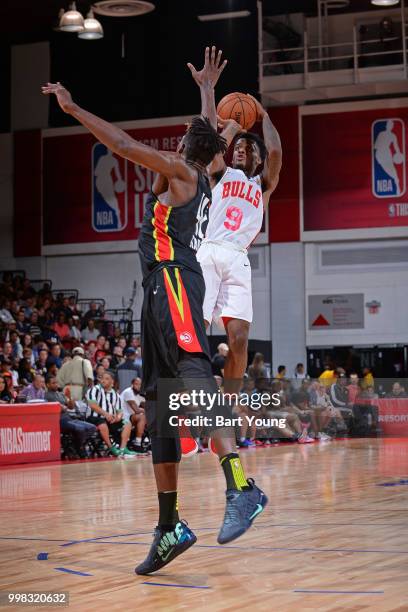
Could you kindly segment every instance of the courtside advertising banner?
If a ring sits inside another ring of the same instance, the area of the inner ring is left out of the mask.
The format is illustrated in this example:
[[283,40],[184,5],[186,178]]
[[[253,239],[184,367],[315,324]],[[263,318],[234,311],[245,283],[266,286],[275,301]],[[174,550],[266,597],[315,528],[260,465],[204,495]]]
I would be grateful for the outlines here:
[[2,406],[0,416],[0,465],[60,460],[60,404],[32,404]]
[[[407,167],[407,143],[408,107],[388,108],[383,101],[381,108],[340,112],[313,112],[302,116],[302,138],[303,230],[304,239],[348,238],[398,236],[405,232],[408,222]],[[346,105],[341,105],[346,108],[354,108]]]

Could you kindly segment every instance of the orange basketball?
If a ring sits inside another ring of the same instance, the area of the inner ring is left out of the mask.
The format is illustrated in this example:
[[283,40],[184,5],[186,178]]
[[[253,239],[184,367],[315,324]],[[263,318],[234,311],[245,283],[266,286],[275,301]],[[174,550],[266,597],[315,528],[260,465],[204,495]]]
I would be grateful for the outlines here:
[[255,103],[250,97],[243,93],[235,92],[236,93],[231,93],[222,98],[217,107],[217,114],[223,119],[233,119],[240,124],[243,129],[248,130],[254,125],[257,117],[257,109]]

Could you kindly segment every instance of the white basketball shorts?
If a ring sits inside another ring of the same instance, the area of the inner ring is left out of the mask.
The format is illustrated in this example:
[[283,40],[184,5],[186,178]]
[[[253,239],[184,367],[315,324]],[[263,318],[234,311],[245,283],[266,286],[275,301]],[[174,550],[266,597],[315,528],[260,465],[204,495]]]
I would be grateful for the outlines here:
[[197,253],[197,259],[201,265],[205,282],[205,296],[203,308],[205,320],[210,323],[214,320],[218,325],[224,317],[240,319],[251,322],[253,317],[252,300],[251,267],[246,249],[236,248],[232,243],[204,240]]

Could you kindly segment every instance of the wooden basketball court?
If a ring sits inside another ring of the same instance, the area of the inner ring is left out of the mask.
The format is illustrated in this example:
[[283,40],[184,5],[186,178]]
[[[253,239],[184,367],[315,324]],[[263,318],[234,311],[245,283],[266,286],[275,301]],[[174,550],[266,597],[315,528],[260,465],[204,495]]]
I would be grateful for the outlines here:
[[278,447],[249,449],[241,454],[248,475],[255,477],[270,498],[270,504],[252,529],[240,539],[226,546],[217,545],[216,538],[224,510],[224,478],[214,456],[206,454],[183,460],[181,468],[180,501],[181,515],[198,535],[198,542],[191,550],[155,575],[140,578],[134,574],[134,566],[146,556],[157,517],[156,496],[150,459],[84,461],[1,469],[0,473],[1,519],[0,591],[27,592],[69,592],[71,608],[77,610],[233,610],[240,609],[289,611],[302,610],[354,610],[408,611],[408,440],[358,439],[308,445],[282,445]]

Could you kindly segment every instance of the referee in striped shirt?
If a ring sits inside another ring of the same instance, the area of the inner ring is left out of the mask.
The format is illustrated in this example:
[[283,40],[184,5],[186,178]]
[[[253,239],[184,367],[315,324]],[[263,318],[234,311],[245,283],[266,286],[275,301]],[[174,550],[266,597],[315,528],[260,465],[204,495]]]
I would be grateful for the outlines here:
[[[102,376],[101,383],[94,386],[87,391],[86,398],[92,414],[87,418],[88,422],[93,423],[97,428],[103,440],[108,447],[110,454],[118,457],[131,456],[137,455],[128,449],[127,445],[131,433],[132,425],[129,420],[124,420],[122,409],[122,402],[120,396],[114,388],[114,373],[106,369]],[[111,442],[109,435],[121,431],[121,443],[119,447]]]

